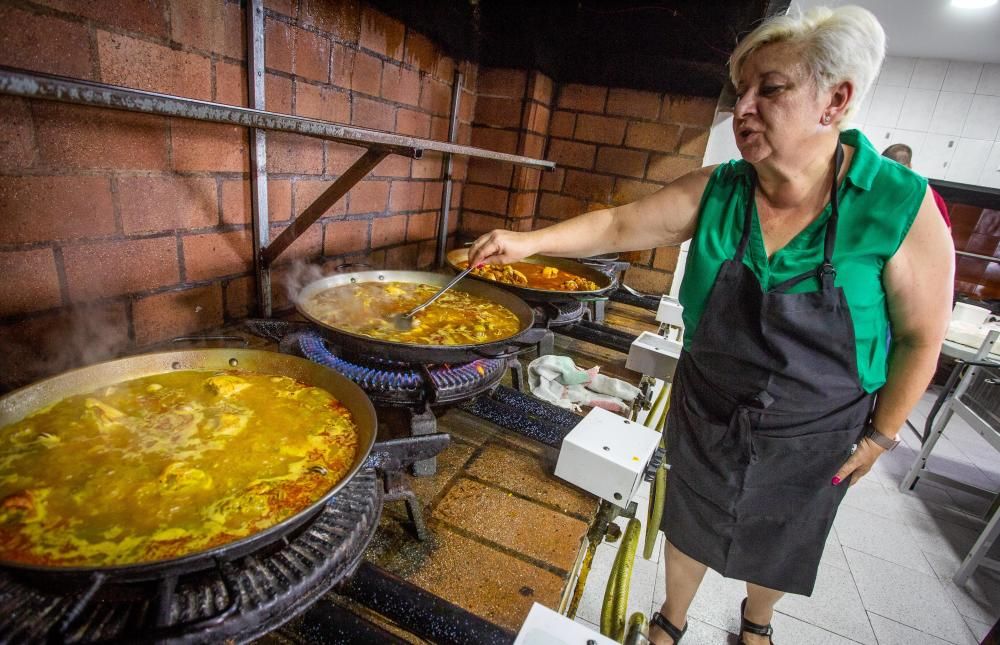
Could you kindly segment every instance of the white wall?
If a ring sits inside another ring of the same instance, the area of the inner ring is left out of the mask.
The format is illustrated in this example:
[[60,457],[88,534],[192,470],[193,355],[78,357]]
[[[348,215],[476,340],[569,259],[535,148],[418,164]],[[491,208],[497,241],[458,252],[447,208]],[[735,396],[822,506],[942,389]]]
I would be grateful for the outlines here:
[[[714,165],[727,162],[732,159],[739,159],[741,156],[736,144],[732,127],[733,115],[729,108],[719,105],[717,109],[709,135],[703,160],[703,166]],[[685,271],[689,242],[684,242],[681,247],[677,265],[669,293],[671,297],[677,298]]]
[[1000,188],[1000,65],[934,59],[887,56],[875,85],[862,103],[853,125],[860,128],[880,151],[892,143],[905,143],[914,149],[914,170],[928,177],[968,184]]

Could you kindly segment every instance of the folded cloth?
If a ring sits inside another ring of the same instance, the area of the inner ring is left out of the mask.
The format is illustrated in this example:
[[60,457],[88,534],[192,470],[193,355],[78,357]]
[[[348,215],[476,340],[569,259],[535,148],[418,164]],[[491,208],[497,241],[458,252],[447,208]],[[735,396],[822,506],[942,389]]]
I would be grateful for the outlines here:
[[575,365],[571,358],[565,356],[545,355],[529,363],[528,372],[529,388],[536,397],[572,411],[579,411],[582,405],[604,408],[617,413],[626,413],[629,409],[629,405],[639,394],[638,388],[624,381],[603,375],[598,373],[599,367],[584,370]]

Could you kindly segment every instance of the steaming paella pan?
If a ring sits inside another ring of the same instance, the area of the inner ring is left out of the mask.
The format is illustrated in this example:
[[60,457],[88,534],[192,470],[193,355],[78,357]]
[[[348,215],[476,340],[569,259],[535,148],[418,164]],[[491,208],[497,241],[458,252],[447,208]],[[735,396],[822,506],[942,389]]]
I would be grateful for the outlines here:
[[470,280],[461,281],[434,303],[415,315],[412,329],[403,331],[396,328],[392,321],[393,315],[406,312],[425,301],[450,280],[447,276],[429,272],[409,271],[363,271],[331,275],[309,284],[300,291],[295,303],[299,312],[322,329],[327,337],[341,350],[351,355],[392,360],[434,363],[466,361],[503,354],[515,346],[534,322],[534,311],[517,296],[493,286]]
[[185,572],[212,566],[213,557],[236,558],[278,539],[310,519],[361,468],[375,440],[375,411],[364,393],[346,378],[301,358],[254,350],[204,349],[135,356],[71,371],[0,397],[0,566],[44,573],[112,572],[120,577],[141,579],[166,570]]

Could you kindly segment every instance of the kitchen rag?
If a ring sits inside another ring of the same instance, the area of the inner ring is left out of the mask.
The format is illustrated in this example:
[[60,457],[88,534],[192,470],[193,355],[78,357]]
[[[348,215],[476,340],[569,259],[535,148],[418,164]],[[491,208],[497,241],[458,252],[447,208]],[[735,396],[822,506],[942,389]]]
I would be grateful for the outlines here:
[[639,393],[638,388],[622,380],[599,374],[599,366],[584,370],[575,365],[571,358],[565,356],[545,355],[531,362],[528,368],[529,388],[536,397],[572,411],[579,411],[582,405],[604,408],[617,413],[626,413],[629,409],[629,405]]

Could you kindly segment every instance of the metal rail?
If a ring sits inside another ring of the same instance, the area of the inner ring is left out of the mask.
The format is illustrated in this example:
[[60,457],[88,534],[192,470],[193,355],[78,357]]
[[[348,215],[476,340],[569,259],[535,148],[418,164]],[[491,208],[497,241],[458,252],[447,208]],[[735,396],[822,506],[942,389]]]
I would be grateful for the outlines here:
[[511,163],[534,168],[549,170],[556,168],[554,162],[429,139],[424,139],[308,118],[164,94],[25,70],[0,65],[0,93],[28,98],[50,100],[136,112],[296,133],[332,141],[368,147],[379,147],[391,153],[408,155],[418,159],[425,151],[447,153]]
[[[453,158],[451,154],[445,154],[445,161],[443,175],[444,180],[441,209],[438,223],[437,242],[435,253],[435,265],[439,270],[445,266],[445,255],[449,222],[453,183],[452,177],[453,169]],[[449,143],[455,143],[457,139],[460,101],[464,78],[462,72],[456,71],[454,76],[448,137]]]
[[958,256],[965,257],[982,260],[988,262],[1000,263],[1000,258],[978,254],[955,250],[955,254]]

